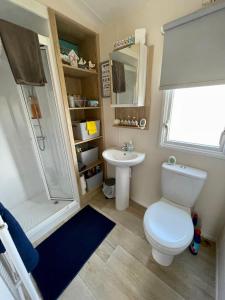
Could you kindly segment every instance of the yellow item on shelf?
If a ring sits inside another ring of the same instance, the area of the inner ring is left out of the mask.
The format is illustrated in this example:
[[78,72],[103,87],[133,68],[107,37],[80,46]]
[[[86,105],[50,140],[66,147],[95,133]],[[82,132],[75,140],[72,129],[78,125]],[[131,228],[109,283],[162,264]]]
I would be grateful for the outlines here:
[[89,135],[93,135],[97,133],[97,131],[96,122],[94,121],[88,121],[87,124],[87,130]]

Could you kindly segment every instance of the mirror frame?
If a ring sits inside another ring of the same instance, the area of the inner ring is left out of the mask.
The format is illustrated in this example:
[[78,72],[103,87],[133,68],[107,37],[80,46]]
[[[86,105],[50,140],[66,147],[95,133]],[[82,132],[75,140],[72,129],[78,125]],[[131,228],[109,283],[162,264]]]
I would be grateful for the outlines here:
[[112,102],[113,89],[112,76],[112,53],[116,51],[118,51],[127,47],[122,48],[114,51],[109,55],[110,59],[110,68],[111,88],[111,107],[140,107],[145,105],[146,84],[147,70],[147,46],[143,44],[139,43],[137,44],[133,44],[135,45],[139,45],[138,58],[137,76],[136,83],[136,87],[137,95],[134,103],[132,104],[117,104]]

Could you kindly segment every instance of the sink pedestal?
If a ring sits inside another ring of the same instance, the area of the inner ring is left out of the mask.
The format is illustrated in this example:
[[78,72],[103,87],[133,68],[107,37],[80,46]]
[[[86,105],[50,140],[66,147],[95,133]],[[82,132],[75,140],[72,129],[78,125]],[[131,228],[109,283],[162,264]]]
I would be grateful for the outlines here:
[[129,206],[130,181],[131,173],[131,168],[143,162],[145,158],[145,153],[139,153],[134,151],[128,152],[130,151],[124,151],[111,148],[113,149],[108,149],[103,151],[103,158],[110,164],[116,167],[116,210],[124,210],[128,208]]
[[116,167],[116,209],[119,210],[124,210],[129,207],[129,203],[130,185],[130,167],[126,167],[120,168],[122,167]]

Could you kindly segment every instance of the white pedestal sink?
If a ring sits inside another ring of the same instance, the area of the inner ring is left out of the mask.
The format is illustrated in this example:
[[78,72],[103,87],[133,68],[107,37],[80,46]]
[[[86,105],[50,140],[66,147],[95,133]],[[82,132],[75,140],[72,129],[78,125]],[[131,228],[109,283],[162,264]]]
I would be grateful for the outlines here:
[[143,162],[145,158],[145,154],[132,151],[133,152],[119,150],[117,149],[108,149],[103,152],[103,158],[110,164],[116,167],[116,209],[119,210],[124,210],[129,207],[130,182],[131,167],[132,167]]

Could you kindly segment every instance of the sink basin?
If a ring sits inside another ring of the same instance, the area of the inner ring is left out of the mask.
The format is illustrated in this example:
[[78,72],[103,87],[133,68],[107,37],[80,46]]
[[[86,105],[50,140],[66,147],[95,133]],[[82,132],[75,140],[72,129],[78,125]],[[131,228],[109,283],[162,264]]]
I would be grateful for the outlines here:
[[144,161],[145,157],[145,155],[144,153],[132,152],[124,151],[116,149],[108,149],[103,152],[103,157],[109,164],[120,167],[131,167],[136,165]]
[[125,210],[129,205],[130,182],[131,172],[131,167],[132,167],[139,164],[144,161],[145,157],[145,153],[132,152],[124,151],[116,149],[107,149],[102,154],[104,159],[110,164],[116,167],[116,209],[119,210]]

